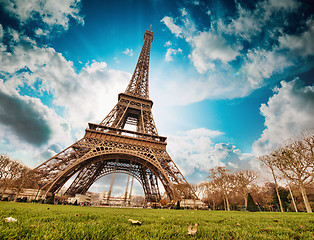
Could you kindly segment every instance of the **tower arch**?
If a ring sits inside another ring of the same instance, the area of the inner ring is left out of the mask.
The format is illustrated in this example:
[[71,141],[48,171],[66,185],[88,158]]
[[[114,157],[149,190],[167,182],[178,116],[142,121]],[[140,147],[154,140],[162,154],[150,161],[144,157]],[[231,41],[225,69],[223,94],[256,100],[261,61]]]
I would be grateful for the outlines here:
[[135,154],[134,152],[123,150],[107,150],[99,151],[83,161],[77,161],[59,174],[49,186],[46,193],[53,192],[51,193],[58,192],[69,179],[77,173],[79,173],[65,193],[67,195],[74,195],[77,193],[82,194],[86,193],[90,186],[101,177],[114,172],[114,171],[128,174],[131,167],[130,175],[136,178],[142,186],[148,202],[149,201],[158,202],[160,199],[159,187],[157,182],[159,179],[170,199],[173,199],[174,195],[172,184],[167,175],[160,171],[161,168],[157,161],[152,161],[149,157],[144,154]]

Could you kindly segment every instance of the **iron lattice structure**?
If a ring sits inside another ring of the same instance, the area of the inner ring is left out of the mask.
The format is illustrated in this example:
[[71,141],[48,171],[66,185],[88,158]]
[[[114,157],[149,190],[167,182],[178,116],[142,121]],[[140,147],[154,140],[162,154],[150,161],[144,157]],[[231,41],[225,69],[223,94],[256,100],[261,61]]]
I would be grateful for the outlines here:
[[[153,32],[147,29],[144,35],[144,43],[134,72],[125,92],[118,95],[118,102],[103,121],[99,124],[94,124],[90,123],[83,138],[48,160],[33,170],[39,175],[41,189],[45,190],[49,194],[58,192],[65,183],[73,176],[77,173],[76,177],[65,193],[67,195],[84,194],[94,182],[104,176],[115,172],[128,174],[134,177],[142,185],[145,195],[146,202],[158,202],[161,198],[158,183],[158,178],[162,184],[169,199],[176,201],[183,198],[197,198],[194,192],[166,151],[166,137],[159,136],[157,130],[152,113],[153,102],[149,98],[148,81],[149,71],[150,49],[153,38]],[[130,124],[136,130],[127,130],[125,127]]]

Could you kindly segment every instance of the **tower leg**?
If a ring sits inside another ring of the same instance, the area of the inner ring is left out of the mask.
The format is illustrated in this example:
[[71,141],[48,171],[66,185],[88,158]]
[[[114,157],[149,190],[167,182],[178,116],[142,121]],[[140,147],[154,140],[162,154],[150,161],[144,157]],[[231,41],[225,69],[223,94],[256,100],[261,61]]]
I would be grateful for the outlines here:
[[116,159],[114,170],[112,177],[109,191],[107,199],[107,203],[109,203],[109,202],[111,195],[113,185],[115,177],[116,170],[118,161],[118,159]]
[[128,203],[131,204],[131,198],[132,194],[133,186],[134,177],[132,177],[130,190],[129,199]]
[[132,165],[132,161],[130,161],[130,163],[128,175],[126,187],[124,199],[124,204],[126,204],[128,191],[129,182],[131,169]]

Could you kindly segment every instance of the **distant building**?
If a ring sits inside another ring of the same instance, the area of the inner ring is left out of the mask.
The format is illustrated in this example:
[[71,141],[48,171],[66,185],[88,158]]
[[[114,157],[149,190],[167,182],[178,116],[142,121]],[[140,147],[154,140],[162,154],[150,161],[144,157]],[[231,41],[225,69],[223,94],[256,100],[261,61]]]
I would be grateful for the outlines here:
[[91,202],[91,195],[88,191],[86,194],[76,194],[75,197],[70,197],[68,198],[68,202],[74,204],[76,201],[78,205],[79,204],[90,204]]
[[205,204],[200,200],[186,199],[184,199],[180,201],[180,207],[183,208],[199,209],[203,209],[207,208]]
[[100,204],[104,204],[107,203],[107,200],[109,193],[108,191],[105,191],[101,193],[100,192],[99,199]]
[[6,189],[2,195],[2,199],[7,198],[8,198],[9,201],[20,198],[27,198],[27,201],[31,201],[35,199],[36,198],[37,200],[43,198],[44,194],[45,196],[45,191],[37,189],[28,189],[24,188],[19,192],[15,189]]

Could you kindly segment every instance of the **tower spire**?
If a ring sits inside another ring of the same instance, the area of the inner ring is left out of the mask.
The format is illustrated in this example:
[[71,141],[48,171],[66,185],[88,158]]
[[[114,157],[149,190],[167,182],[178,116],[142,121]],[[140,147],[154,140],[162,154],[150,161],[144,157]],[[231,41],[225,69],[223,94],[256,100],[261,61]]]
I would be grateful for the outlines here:
[[139,57],[133,74],[125,92],[125,94],[133,95],[133,96],[142,98],[149,99],[149,71],[150,51],[151,45],[154,36],[150,25],[150,29],[145,31],[144,38],[144,43]]

